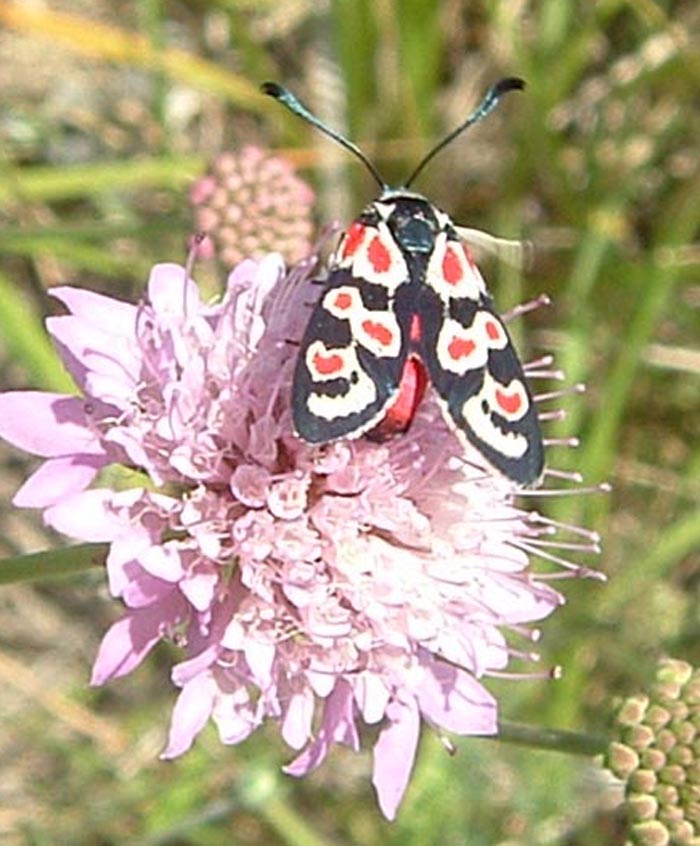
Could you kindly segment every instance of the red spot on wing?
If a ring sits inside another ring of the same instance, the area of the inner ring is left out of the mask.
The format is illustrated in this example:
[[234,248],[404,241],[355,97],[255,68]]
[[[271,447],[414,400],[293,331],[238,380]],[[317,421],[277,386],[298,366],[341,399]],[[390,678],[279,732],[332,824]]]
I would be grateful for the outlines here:
[[463,265],[454,249],[450,246],[448,246],[443,257],[442,266],[442,270],[443,276],[446,282],[451,285],[456,285],[463,279],[464,273]]
[[493,321],[488,321],[486,324],[486,331],[488,336],[490,340],[499,340],[502,336],[501,328],[498,324]]
[[416,313],[412,317],[410,326],[409,337],[411,342],[416,343],[420,342],[422,335],[422,323],[420,315]]
[[515,414],[520,411],[523,401],[521,394],[517,391],[511,394],[509,394],[501,390],[496,390],[495,394],[497,403],[502,410],[507,414]]
[[391,257],[389,251],[378,235],[375,236],[370,243],[368,250],[368,258],[375,272],[379,273],[389,271],[391,264]]
[[392,331],[382,323],[367,319],[362,322],[362,328],[364,332],[383,346],[390,346],[394,336]]
[[349,293],[345,292],[341,292],[336,295],[333,303],[336,308],[340,310],[345,310],[351,307],[353,302],[353,298]]
[[341,372],[343,368],[343,360],[341,356],[337,354],[324,355],[318,352],[313,357],[313,366],[319,375],[326,376]]
[[468,339],[464,339],[454,336],[448,345],[448,353],[453,360],[458,361],[459,359],[468,357],[473,353],[476,348],[476,343],[472,340]]
[[412,356],[405,361],[400,381],[398,395],[387,411],[381,422],[367,434],[370,439],[376,441],[383,441],[394,435],[405,432],[409,427],[415,415],[417,409],[425,393],[428,381],[426,371],[420,360]]
[[345,238],[342,254],[343,259],[353,256],[364,239],[366,228],[364,225],[356,221],[351,225],[347,231]]

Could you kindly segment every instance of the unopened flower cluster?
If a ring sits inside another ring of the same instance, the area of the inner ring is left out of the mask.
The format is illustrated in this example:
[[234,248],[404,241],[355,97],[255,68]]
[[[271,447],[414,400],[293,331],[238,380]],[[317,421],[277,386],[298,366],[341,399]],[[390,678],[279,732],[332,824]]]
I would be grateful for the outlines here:
[[299,261],[310,252],[313,233],[312,211],[314,192],[295,172],[290,162],[253,145],[248,145],[239,150],[219,154],[212,162],[208,171],[191,186],[190,199],[196,230],[211,237],[199,247],[199,255],[215,255],[223,266],[230,269],[244,258],[257,258],[272,250],[281,253],[290,264]]
[[685,662],[667,659],[660,663],[655,684],[650,694],[640,694],[626,699],[619,707],[616,718],[617,739],[610,745],[606,764],[614,774],[625,782],[625,806],[629,820],[630,846],[698,846],[700,842],[700,673]]
[[[94,666],[93,683],[100,684],[133,671],[160,639],[172,639],[184,652],[171,677],[179,689],[164,757],[185,753],[208,720],[213,719],[224,744],[237,744],[271,719],[295,755],[285,771],[299,777],[320,765],[334,743],[359,748],[359,724],[379,725],[373,752],[373,780],[384,815],[393,817],[409,780],[422,721],[438,730],[465,735],[492,734],[497,730],[497,703],[481,679],[506,668],[514,649],[526,658],[532,622],[545,617],[561,603],[560,595],[534,574],[517,539],[533,538],[532,526],[512,502],[513,484],[484,468],[478,453],[466,452],[445,425],[434,399],[426,399],[409,433],[382,445],[362,439],[312,449],[293,434],[290,416],[291,377],[299,339],[315,293],[310,262],[287,272],[279,255],[244,261],[232,273],[219,303],[205,303],[183,267],[164,263],[153,268],[144,299],[138,306],[69,286],[51,290],[69,312],[48,319],[49,331],[82,395],[16,392],[0,396],[0,435],[45,460],[16,495],[16,505],[43,508],[46,524],[75,539],[109,543],[107,570],[111,592],[126,609],[104,637]],[[98,471],[116,463],[138,472],[144,483],[120,492],[99,485]]]

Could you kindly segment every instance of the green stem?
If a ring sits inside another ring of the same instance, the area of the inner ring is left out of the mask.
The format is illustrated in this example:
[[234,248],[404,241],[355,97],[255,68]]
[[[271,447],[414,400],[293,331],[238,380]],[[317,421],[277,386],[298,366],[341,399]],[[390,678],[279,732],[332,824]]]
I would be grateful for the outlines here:
[[97,566],[103,566],[108,550],[108,544],[89,543],[59,549],[43,550],[39,552],[17,556],[0,561],[0,585],[26,581],[32,581],[60,577],[87,570]]
[[488,738],[513,744],[576,755],[593,756],[604,753],[607,748],[609,741],[605,736],[593,735],[570,731],[550,729],[501,721],[498,734]]
[[264,765],[256,767],[251,767],[238,787],[238,795],[244,806],[261,815],[265,821],[280,837],[286,846],[310,846],[323,843],[331,846],[335,842],[327,837],[323,838],[314,828],[309,818],[299,811],[289,796],[289,781],[284,787],[277,771]]

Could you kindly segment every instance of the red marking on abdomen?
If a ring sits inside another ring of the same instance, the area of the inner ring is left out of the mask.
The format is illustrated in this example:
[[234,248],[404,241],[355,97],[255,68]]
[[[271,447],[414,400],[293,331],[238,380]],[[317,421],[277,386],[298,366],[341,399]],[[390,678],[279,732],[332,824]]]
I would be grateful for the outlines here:
[[442,268],[443,276],[446,282],[451,285],[456,285],[463,279],[463,268],[456,253],[453,248],[448,246],[445,251],[442,263]]
[[497,403],[506,414],[515,414],[520,410],[522,403],[522,398],[519,392],[510,395],[498,389],[495,394]]
[[447,348],[448,353],[453,360],[458,361],[459,359],[469,357],[474,351],[477,345],[472,340],[453,337]]
[[501,337],[501,330],[499,326],[493,321],[489,321],[486,325],[486,331],[488,336],[490,340],[499,340]]
[[428,382],[426,371],[421,361],[411,356],[405,362],[400,380],[398,395],[387,411],[381,422],[368,433],[369,439],[381,442],[395,435],[407,431],[415,415],[417,409],[425,393]]
[[325,356],[317,352],[313,357],[313,365],[318,374],[325,376],[340,372],[343,368],[343,360],[341,356],[336,354]]
[[370,243],[368,250],[368,258],[375,272],[379,273],[389,271],[391,264],[391,258],[388,249],[382,242],[379,236],[375,236]]
[[337,309],[344,310],[350,308],[354,299],[346,292],[342,292],[337,294],[334,300],[334,305]]
[[362,323],[362,328],[364,332],[383,346],[389,346],[394,338],[393,333],[384,324],[369,320],[364,320]]
[[356,221],[351,225],[347,231],[343,248],[342,258],[347,258],[352,256],[357,250],[364,238],[366,227],[362,224]]
[[421,340],[422,334],[422,324],[420,315],[416,313],[412,315],[409,334],[410,342],[417,343]]

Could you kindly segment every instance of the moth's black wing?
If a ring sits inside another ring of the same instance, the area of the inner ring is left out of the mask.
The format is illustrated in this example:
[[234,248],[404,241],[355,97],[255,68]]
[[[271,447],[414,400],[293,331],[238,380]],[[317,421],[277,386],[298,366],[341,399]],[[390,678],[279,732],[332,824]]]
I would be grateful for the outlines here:
[[379,423],[397,395],[403,366],[406,359],[406,328],[400,326],[385,287],[354,276],[351,267],[335,267],[330,268],[327,283],[313,311],[301,342],[293,381],[292,398],[293,419],[296,432],[304,440],[314,445],[345,437],[357,437]]
[[544,464],[544,453],[537,413],[520,361],[504,324],[496,312],[477,268],[458,242],[446,235],[437,244],[426,273],[421,295],[421,355],[427,367],[432,384],[441,401],[447,421],[494,466],[509,478],[523,485],[536,485],[541,478]]

